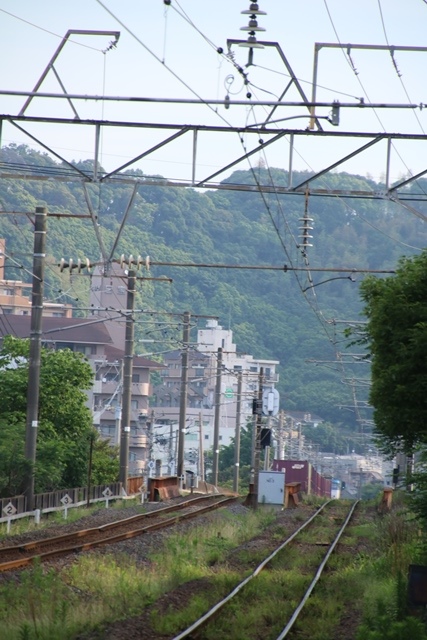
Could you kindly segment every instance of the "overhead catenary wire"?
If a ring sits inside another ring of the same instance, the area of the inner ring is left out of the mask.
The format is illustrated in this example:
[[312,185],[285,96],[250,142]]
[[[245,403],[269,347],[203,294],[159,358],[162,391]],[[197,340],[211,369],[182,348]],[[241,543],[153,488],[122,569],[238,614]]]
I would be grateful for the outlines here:
[[[62,40],[63,36],[49,30],[12,13],[4,9],[0,8],[0,12],[8,15],[15,19],[20,21],[39,30],[49,34],[57,38]],[[69,38],[67,42],[102,53],[104,53],[104,51],[95,47],[70,39]]]
[[[346,56],[344,49],[345,49],[341,42],[337,31],[330,11],[328,5],[327,0],[324,0],[324,4],[338,43],[344,56]],[[354,72],[357,80],[363,92],[369,103],[372,103],[365,88],[360,78],[359,74],[356,70],[350,57],[349,51],[347,53],[348,61]],[[396,154],[410,175],[412,174],[408,166],[394,144],[393,143],[393,148]],[[375,107],[374,109],[374,114],[383,130],[383,131],[387,131]],[[416,181],[418,185],[424,193],[426,193],[419,181]],[[383,19],[382,12],[381,10],[381,19]],[[384,22],[382,22],[383,26],[385,32]],[[395,68],[396,70],[396,66],[394,63]]]
[[[233,267],[229,266],[231,267],[227,267],[230,268],[235,268]],[[289,270],[290,270],[290,269],[289,268]]]

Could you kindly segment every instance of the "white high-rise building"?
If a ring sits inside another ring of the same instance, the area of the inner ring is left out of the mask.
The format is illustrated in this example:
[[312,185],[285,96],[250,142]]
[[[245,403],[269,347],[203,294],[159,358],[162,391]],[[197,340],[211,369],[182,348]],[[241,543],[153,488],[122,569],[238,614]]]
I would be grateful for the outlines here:
[[[219,445],[228,446],[235,435],[237,402],[238,374],[242,375],[242,391],[240,424],[243,428],[252,417],[253,399],[257,398],[260,381],[260,370],[263,369],[263,388],[272,387],[279,380],[276,371],[279,361],[275,361],[255,358],[251,355],[238,352],[230,329],[224,329],[215,319],[209,319],[205,328],[197,330],[197,347],[189,352],[188,384],[185,445],[185,468],[200,473],[200,453],[213,447],[218,353],[218,348],[222,350],[221,388],[219,412]],[[153,444],[153,457],[162,460],[163,469],[166,473],[169,461],[174,459],[178,432],[181,376],[181,351],[175,351],[166,355],[164,361],[165,368],[161,372],[163,384],[154,388],[154,402],[150,404],[154,413]]]

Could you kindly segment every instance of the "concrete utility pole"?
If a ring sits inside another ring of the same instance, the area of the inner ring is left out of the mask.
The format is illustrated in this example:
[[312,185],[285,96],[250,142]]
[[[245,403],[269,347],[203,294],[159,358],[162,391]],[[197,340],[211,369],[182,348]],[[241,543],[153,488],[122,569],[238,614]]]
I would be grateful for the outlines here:
[[171,422],[169,426],[169,472],[170,476],[173,476],[175,472],[176,460],[175,453],[174,440],[173,423]]
[[[269,470],[270,466],[270,445],[269,445],[265,447],[264,454],[264,470]],[[271,416],[270,414],[267,418],[267,427],[270,431],[270,441],[271,439],[271,428],[272,430],[271,421]]]
[[284,458],[283,432],[284,426],[284,413],[282,409],[279,413],[278,437],[278,450],[277,457],[279,460],[283,460]]
[[[153,449],[154,439],[154,435],[155,415],[153,409],[150,414],[150,418],[146,424],[146,429],[148,441],[148,455],[149,461],[153,461]],[[151,478],[151,474],[150,475]]]
[[29,464],[24,483],[24,491],[27,501],[26,510],[31,512],[34,508],[34,495],[36,450],[38,421],[41,354],[41,338],[43,302],[45,257],[47,210],[43,207],[37,207],[35,215],[32,292],[29,364],[27,400],[25,455],[26,460]]
[[222,363],[222,354],[223,356],[222,347],[218,348],[217,363],[215,398],[214,432],[213,439],[213,460],[212,483],[216,486],[218,483],[219,452],[219,427],[220,421],[221,399],[221,385]]
[[128,276],[127,304],[125,337],[125,348],[123,368],[122,418],[121,423],[120,454],[120,467],[119,480],[122,484],[122,488],[127,491],[128,472],[129,462],[129,444],[130,432],[131,410],[131,390],[133,367],[134,327],[134,320],[133,316],[135,297],[136,276],[135,271],[129,269]]
[[199,412],[199,470],[200,478],[203,482],[204,478],[204,459],[203,436],[203,427],[202,412]]
[[242,373],[240,370],[237,375],[237,392],[236,413],[235,436],[234,465],[233,488],[234,493],[238,493],[239,485],[239,478],[240,456],[240,437],[241,415],[241,408],[242,386]]
[[178,444],[177,474],[180,479],[184,474],[184,445],[186,422],[187,400],[188,374],[189,349],[190,331],[190,323],[191,315],[188,311],[184,313],[183,326],[183,347],[181,359],[181,387],[180,404],[179,421]]
[[261,366],[259,373],[258,403],[255,426],[255,438],[254,461],[254,490],[251,499],[251,506],[256,508],[258,504],[259,484],[260,459],[261,445],[262,412],[263,384],[264,370]]

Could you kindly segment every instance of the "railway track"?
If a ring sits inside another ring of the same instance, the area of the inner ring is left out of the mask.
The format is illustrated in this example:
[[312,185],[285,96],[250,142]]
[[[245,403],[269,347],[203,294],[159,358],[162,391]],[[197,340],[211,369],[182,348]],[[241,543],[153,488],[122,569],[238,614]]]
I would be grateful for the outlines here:
[[[245,587],[275,560],[275,570],[279,566],[282,558],[288,553],[302,553],[307,544],[323,547],[325,551],[321,562],[313,566],[304,566],[304,573],[309,573],[310,577],[309,584],[304,587],[305,591],[298,595],[299,603],[293,611],[286,611],[287,619],[283,619],[283,625],[279,634],[269,635],[266,632],[265,637],[283,640],[288,637],[295,624],[303,613],[306,604],[331,556],[339,542],[351,519],[359,501],[351,503],[349,507],[343,511],[343,504],[336,501],[329,501],[319,509],[290,536],[262,561],[252,573],[241,582],[223,599],[185,630],[174,636],[173,640],[196,639],[200,640],[206,637],[220,637],[224,640],[233,639],[233,631],[230,622],[233,616],[232,610],[233,606],[240,607],[236,601],[240,598],[245,600]],[[328,528],[327,541],[325,537],[325,530],[322,528],[321,538],[316,542],[300,542],[304,530],[308,527],[315,527],[318,520],[326,513],[329,517],[329,522],[334,524]],[[283,596],[283,611],[290,608],[285,606],[287,601],[295,601],[296,593],[292,588],[288,591],[284,585]]]
[[236,500],[236,497],[225,497],[221,495],[192,498],[187,501],[92,528],[79,530],[74,532],[48,538],[34,540],[16,545],[0,548],[0,572],[21,568],[31,564],[36,558],[44,561],[72,553],[88,551],[102,545],[115,543],[161,529],[169,527],[180,521],[191,519],[227,505]]

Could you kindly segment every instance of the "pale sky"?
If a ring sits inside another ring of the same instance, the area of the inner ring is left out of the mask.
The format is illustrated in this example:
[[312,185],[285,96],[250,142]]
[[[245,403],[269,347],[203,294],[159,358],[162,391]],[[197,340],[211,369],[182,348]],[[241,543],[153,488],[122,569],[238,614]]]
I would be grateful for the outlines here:
[[[232,99],[245,101],[248,88],[230,61],[215,51],[220,46],[227,52],[227,38],[246,39],[247,33],[239,29],[248,24],[249,17],[240,13],[249,8],[248,0],[172,0],[169,8],[160,0],[77,0],[67,3],[62,0],[0,0],[0,19],[2,24],[0,90],[31,91],[68,29],[121,31],[117,47],[103,54],[112,38],[96,36],[72,37],[54,65],[68,93],[130,97],[223,99],[228,92]],[[260,0],[259,9],[268,13],[257,21],[267,31],[257,34],[259,40],[278,42],[307,96],[311,100],[314,42],[426,47],[427,2],[423,0],[309,0],[294,2],[287,0]],[[317,101],[356,102],[362,96],[366,103],[417,104],[427,102],[426,82],[427,52],[395,52],[394,60],[388,51],[322,48],[319,58]],[[265,107],[232,106],[228,111],[222,106],[125,103],[77,101],[76,106],[80,118],[183,124],[243,125],[262,121],[266,113]],[[322,120],[324,130],[356,131],[423,134],[427,129],[427,110],[391,109],[341,109],[339,128]],[[234,61],[246,71],[253,100],[276,100],[290,80],[283,62],[272,49],[254,50],[254,66],[246,68],[248,49],[233,46]],[[101,163],[109,172],[172,134],[152,130],[118,129],[104,132],[101,148]],[[94,147],[94,128],[26,123],[25,128],[66,159],[91,159]],[[257,136],[199,136],[197,179],[203,179],[257,144]],[[339,139],[319,141],[300,136],[295,140],[294,169],[317,171],[364,144],[367,140]],[[160,174],[170,179],[191,179],[192,138],[188,135],[135,165],[147,174]],[[392,179],[425,169],[424,142],[397,142],[392,153]],[[353,159],[338,170],[370,175],[379,180],[385,170],[385,145]],[[66,101],[38,98],[29,106],[26,115],[74,117]],[[288,168],[289,138],[268,147],[262,158],[270,166]],[[275,112],[275,118],[290,118],[286,127],[304,130],[310,123],[304,108],[287,106]],[[13,142],[38,147],[14,126],[3,124],[2,146]],[[17,115],[26,98],[0,95],[0,114]],[[62,90],[51,71],[40,90],[57,94]],[[294,87],[285,95],[285,101],[302,101]],[[317,109],[317,116],[328,116],[329,108]],[[235,168],[248,169],[245,161]],[[255,155],[252,164],[261,159]]]

